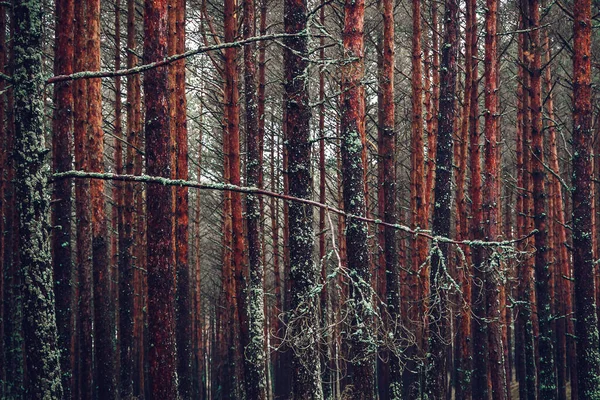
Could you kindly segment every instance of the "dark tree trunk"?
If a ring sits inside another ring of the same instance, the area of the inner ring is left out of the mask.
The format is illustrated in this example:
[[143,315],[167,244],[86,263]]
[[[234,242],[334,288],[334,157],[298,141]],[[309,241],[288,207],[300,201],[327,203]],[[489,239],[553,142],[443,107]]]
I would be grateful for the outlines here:
[[[75,367],[75,337],[74,333],[75,323],[74,274],[71,256],[71,236],[72,180],[64,179],[54,183],[53,192],[54,203],[52,244],[56,301],[56,315],[61,355],[62,381],[65,399],[70,399],[73,395],[74,384],[73,375]],[[62,172],[71,170],[73,165],[73,133],[72,129],[73,95],[73,84],[69,82],[57,83],[54,88],[53,138],[52,146],[54,172]],[[56,21],[54,69],[55,75],[68,74],[73,73],[73,57],[74,53],[73,36],[74,2],[70,0],[56,0]]]
[[[383,27],[382,66],[380,82],[381,114],[381,134],[380,163],[382,163],[383,209],[383,221],[389,224],[397,223],[395,208],[396,203],[395,146],[394,71],[395,61],[393,0],[383,0]],[[400,273],[396,248],[396,230],[389,226],[385,226],[383,234],[384,238],[383,243],[385,266],[385,284],[389,318],[389,329],[393,332],[398,332],[396,324],[401,324],[401,308],[399,288],[400,282]],[[389,399],[402,399],[402,370],[397,349],[391,349],[389,365],[389,388],[383,388]]]
[[573,13],[574,17],[573,28],[574,33],[573,74],[573,186],[573,262],[575,289],[575,310],[576,324],[575,329],[577,348],[577,382],[580,398],[589,399],[600,399],[600,356],[598,352],[599,345],[597,316],[596,312],[591,233],[592,228],[591,223],[591,155],[592,121],[591,86],[591,0],[577,0],[574,5]]
[[[124,190],[124,197],[127,201],[123,210],[123,219],[124,231],[119,247],[119,305],[120,373],[120,394],[123,399],[132,395],[133,389],[134,374],[136,362],[134,348],[134,264],[140,264],[133,256],[133,234],[136,184],[127,181]],[[141,109],[140,86],[140,78],[138,74],[127,77],[127,151],[125,165],[125,173],[134,174],[134,160],[141,143],[140,133]],[[127,48],[136,49],[136,27],[135,0],[127,0]],[[133,51],[127,51],[127,68],[133,68],[137,63],[137,57]]]
[[50,189],[48,185],[48,170],[43,128],[44,108],[44,81],[42,73],[42,1],[14,1],[14,35],[13,39],[14,59],[12,78],[14,90],[15,130],[15,187],[19,224],[20,245],[19,252],[20,271],[23,275],[23,330],[27,355],[26,359],[27,365],[26,397],[33,399],[58,399],[63,397],[57,327],[55,316],[55,304],[49,235],[47,223],[50,211]]
[[[313,218],[312,207],[292,201],[289,205],[289,237],[290,271],[289,280],[291,284],[288,333],[293,339],[292,346],[299,346],[291,350],[292,368],[292,394],[294,399],[321,399],[322,395],[320,363],[318,353],[318,328],[319,324],[318,303],[319,298],[312,293],[319,282],[320,271],[312,258],[314,236],[312,224]],[[284,61],[285,84],[284,113],[289,194],[295,197],[310,198],[312,186],[310,150],[311,146],[309,139],[310,134],[309,123],[311,116],[308,91],[308,76],[307,69],[308,41],[304,32],[307,28],[307,0],[286,0],[284,4],[284,27],[286,34],[300,34],[285,40]]]
[[[436,164],[434,194],[435,203],[433,212],[432,233],[437,236],[449,237],[451,225],[451,194],[453,143],[453,131],[455,120],[455,107],[457,68],[458,38],[458,0],[445,0],[445,29],[442,52],[440,79],[441,84],[438,120]],[[430,300],[431,306],[429,322],[429,343],[426,393],[429,399],[446,399],[445,379],[447,362],[446,357],[447,353],[445,343],[449,340],[448,327],[448,300],[444,291],[443,284],[448,278],[448,261],[449,252],[447,243],[432,243],[440,249],[433,251],[431,259],[431,270],[430,277],[431,291]]]
[[[262,247],[260,237],[260,227],[261,215],[258,197],[249,193],[246,198],[246,216],[249,262],[249,276],[245,289],[247,298],[245,311],[248,328],[248,343],[244,351],[246,393],[248,400],[266,400],[267,394],[265,339],[265,323],[263,278],[264,274],[262,260]],[[262,166],[259,151],[260,141],[258,127],[257,93],[256,78],[256,43],[249,43],[244,48],[244,72],[245,94],[247,160],[246,165],[246,185],[252,187],[259,186],[259,177]],[[244,5],[243,38],[255,37],[255,7],[254,0],[245,0]]]
[[[97,396],[108,400],[116,398],[116,373],[115,364],[116,346],[114,333],[115,329],[115,317],[113,300],[111,294],[111,285],[110,262],[108,248],[108,225],[104,199],[105,193],[103,180],[91,180],[90,185],[92,216],[93,278],[94,305],[95,355]],[[88,117],[87,134],[88,140],[89,170],[93,172],[104,172],[104,135],[102,127],[102,104],[101,79],[91,79],[87,81]],[[92,71],[100,71],[100,0],[88,0],[86,12],[87,32],[87,68]]]
[[[364,75],[364,0],[346,0],[345,5],[343,36],[344,57],[353,59],[345,64],[342,70],[341,99],[341,143],[343,195],[345,212],[355,216],[366,216],[364,172],[366,168],[363,161],[364,144],[362,139],[364,135],[364,90],[362,82]],[[376,346],[373,339],[372,328],[373,311],[371,301],[371,278],[368,243],[368,228],[366,222],[348,216],[346,221],[347,261],[349,273],[349,308],[350,317],[349,336],[350,378],[354,386],[353,399],[372,399],[375,395],[375,362]]]
[[[175,282],[173,238],[172,199],[173,193],[170,187],[162,185],[147,185],[147,246],[149,334],[150,338],[149,368],[152,397],[163,400],[177,399],[178,395],[176,373],[175,318]],[[171,173],[168,102],[167,101],[167,67],[161,67],[148,71],[145,75],[144,83],[146,111],[146,170],[149,175],[169,178]],[[166,0],[153,1],[145,0],[144,32],[144,62],[153,62],[165,58],[167,54],[166,43],[166,33],[167,4]]]
[[534,226],[536,230],[535,239],[535,274],[537,309],[540,333],[538,338],[540,358],[539,383],[539,394],[542,398],[551,400],[557,397],[556,385],[555,356],[553,347],[552,312],[551,306],[550,267],[548,260],[548,249],[547,238],[548,230],[546,206],[545,172],[543,142],[542,104],[541,81],[541,56],[542,48],[540,38],[540,7],[539,0],[529,0],[529,26],[532,30],[529,34],[530,40],[530,62],[528,66],[530,85],[529,89],[531,116],[531,148],[524,151],[531,151],[533,188],[533,212]]

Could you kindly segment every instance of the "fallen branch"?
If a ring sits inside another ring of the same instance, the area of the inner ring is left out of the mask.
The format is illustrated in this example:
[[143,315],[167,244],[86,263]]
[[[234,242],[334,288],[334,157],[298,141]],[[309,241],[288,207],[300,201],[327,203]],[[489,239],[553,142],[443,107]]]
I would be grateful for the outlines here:
[[433,241],[458,245],[500,247],[509,246],[527,239],[535,234],[538,230],[534,230],[525,236],[517,239],[502,241],[465,240],[459,241],[445,237],[432,235],[430,230],[413,229],[404,225],[387,223],[380,220],[350,214],[332,206],[308,199],[299,198],[254,187],[245,187],[228,184],[206,183],[144,175],[133,175],[106,173],[97,173],[72,170],[53,174],[49,182],[55,182],[62,179],[75,178],[86,179],[95,179],[158,184],[169,186],[187,187],[204,190],[229,191],[267,196],[287,201],[292,201],[324,209],[347,218],[353,218],[365,222],[390,227],[414,235],[421,236]]

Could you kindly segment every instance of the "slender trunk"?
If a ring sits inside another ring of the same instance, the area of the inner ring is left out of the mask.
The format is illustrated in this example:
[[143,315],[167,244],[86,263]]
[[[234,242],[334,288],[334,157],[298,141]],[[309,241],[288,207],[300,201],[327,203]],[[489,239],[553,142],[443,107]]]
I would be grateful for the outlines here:
[[[90,181],[86,179],[75,180],[77,233],[77,250],[76,259],[78,266],[79,302],[78,306],[79,358],[78,376],[79,380],[79,396],[84,399],[91,399],[93,395],[94,382],[93,375],[93,346],[92,301],[92,255]],[[88,170],[89,164],[87,146],[87,127],[88,123],[87,114],[87,81],[79,80],[73,83],[74,95],[74,137],[75,169],[80,170]],[[74,72],[88,70],[86,56],[87,50],[85,12],[87,1],[75,2],[75,39]]]
[[438,114],[440,99],[440,86],[439,35],[438,12],[438,5],[437,1],[431,1],[432,51],[432,87],[431,110],[432,117],[428,129],[427,145],[428,153],[426,161],[426,179],[424,193],[424,205],[426,208],[426,215],[429,220],[431,210],[431,198],[432,194],[436,168],[435,163],[435,153],[438,130]]
[[[120,378],[120,393],[122,398],[129,398],[133,392],[134,372],[136,368],[134,335],[135,301],[134,275],[136,275],[134,264],[140,264],[133,258],[133,233],[136,185],[131,182],[126,182],[124,192],[124,197],[127,201],[123,210],[123,236],[119,246],[119,300]],[[125,165],[125,173],[134,174],[134,160],[141,143],[140,134],[141,108],[140,85],[140,78],[138,74],[127,77],[127,123],[126,128],[128,144]],[[136,29],[135,0],[127,0],[127,48],[136,49]],[[133,51],[127,51],[127,68],[133,68],[137,63],[137,57]]]
[[[246,318],[248,326],[248,342],[244,352],[246,395],[249,400],[266,400],[267,392],[266,369],[265,339],[264,286],[264,274],[262,260],[262,251],[260,237],[260,206],[257,195],[248,194],[246,198],[246,215],[249,261],[249,278],[246,284],[245,290],[247,294]],[[256,46],[253,42],[244,46],[244,73],[245,93],[247,157],[246,168],[246,185],[252,187],[259,185],[259,174],[262,167],[259,155],[259,149],[256,74]],[[244,5],[243,38],[255,37],[255,7],[254,0],[245,0]]]
[[[5,197],[5,193],[7,185],[6,180],[7,171],[9,164],[7,142],[8,141],[7,132],[8,123],[5,121],[6,111],[6,97],[4,93],[6,89],[6,82],[0,82],[0,90],[3,94],[0,95],[0,167],[2,171],[0,174],[0,299],[3,303],[0,307],[0,382],[0,397],[5,396],[6,369],[5,342],[5,319],[6,314],[4,301],[5,287],[5,267],[4,263],[5,241],[5,218],[8,213],[8,203]],[[0,73],[6,73],[5,65],[7,57],[7,47],[6,38],[7,18],[5,10],[0,10]]]
[[[171,214],[173,193],[170,187],[161,185],[147,185],[147,229],[148,299],[150,346],[150,377],[153,397],[168,400],[177,398],[175,327],[175,305],[174,258],[172,242],[173,231]],[[146,170],[150,176],[171,177],[169,122],[167,95],[167,67],[160,67],[146,73],[144,81],[146,112]],[[144,57],[146,62],[153,62],[164,58],[167,54],[166,43],[166,33],[167,4],[166,0],[145,2],[144,34]]]
[[[458,0],[446,0],[444,21],[445,25],[444,41],[442,55],[440,81],[441,82],[438,121],[435,184],[434,193],[435,203],[433,214],[432,234],[439,236],[449,237],[451,225],[451,192],[453,144],[453,134],[455,119],[455,106],[457,71],[458,41]],[[426,392],[430,399],[445,399],[447,392],[444,384],[446,372],[446,343],[449,339],[448,318],[448,300],[443,288],[444,283],[449,277],[447,260],[449,254],[448,243],[433,243],[438,248],[433,250],[431,258],[431,270],[430,283],[432,287],[430,301],[432,305],[429,323],[429,334],[428,367]]]
[[577,357],[577,382],[579,395],[586,399],[600,399],[598,391],[600,384],[600,356],[598,352],[599,341],[595,299],[591,235],[591,157],[592,121],[591,86],[591,0],[580,0],[575,2],[573,12],[574,17],[573,28],[574,33],[573,72],[573,183],[573,262],[574,266]]
[[[181,398],[189,398],[192,394],[192,331],[191,276],[189,264],[188,249],[189,201],[188,188],[179,187],[175,189],[176,199],[176,262],[177,284],[177,352],[179,391]],[[177,179],[188,180],[188,140],[185,60],[181,60],[175,63],[176,69],[176,118],[175,122],[176,128],[177,153],[176,174]],[[176,11],[176,32],[177,42],[176,51],[179,55],[185,51],[185,24],[186,0],[178,0]]]
[[[54,204],[52,246],[54,270],[54,288],[56,296],[56,316],[60,342],[63,394],[65,399],[70,399],[73,395],[74,383],[73,376],[75,368],[75,309],[73,264],[71,257],[71,236],[72,180],[66,179],[55,183],[53,189]],[[53,134],[52,138],[53,170],[57,172],[70,171],[73,166],[73,133],[72,129],[73,91],[73,84],[68,82],[55,84],[54,90]],[[73,58],[74,54],[73,37],[74,2],[70,0],[56,0],[56,19],[54,71],[55,75],[68,74],[73,73]]]
[[[411,201],[412,223],[413,229],[428,229],[428,215],[426,203],[426,189],[424,152],[423,135],[422,82],[421,37],[421,0],[412,0],[412,8],[412,76],[411,86],[412,94],[411,141],[412,152],[411,157]],[[423,356],[426,352],[425,320],[426,308],[426,299],[429,293],[428,282],[429,266],[425,264],[427,259],[428,243],[421,236],[417,236],[413,239],[412,260],[412,269],[409,275],[409,286],[413,303],[409,308],[408,320],[417,342],[408,350],[409,365],[405,370],[405,392],[407,396],[416,398],[421,390],[419,380],[422,372],[420,367],[414,358]]]
[[[497,0],[487,0],[486,4],[485,55],[485,143],[484,158],[485,170],[483,190],[483,214],[485,239],[489,241],[497,241],[498,231],[498,199],[500,195],[498,188],[498,178],[499,162],[498,158],[499,124],[498,84],[497,21],[498,4]],[[492,253],[491,249],[487,249],[487,255],[485,278],[486,304],[486,316],[489,321],[488,326],[489,365],[491,384],[491,394],[493,400],[507,400],[506,374],[502,338],[502,308],[500,288],[502,269],[500,260]]]
[[[473,28],[475,13],[475,5],[473,1],[467,1],[466,7],[465,54],[465,84],[459,147],[458,165],[456,182],[457,190],[456,200],[457,214],[456,228],[457,232],[457,240],[462,240],[469,237],[467,212],[467,200],[465,194],[465,182],[468,156],[467,152],[469,129],[469,116],[471,105],[471,92],[475,84],[472,79],[473,69],[472,42],[476,40]],[[471,382],[472,356],[471,343],[472,339],[471,322],[471,278],[468,270],[470,261],[468,257],[470,249],[465,248],[467,259],[464,265],[460,265],[461,259],[457,260],[458,274],[460,280],[461,290],[459,314],[456,321],[457,327],[455,368],[456,378],[455,389],[457,398],[466,399],[471,399]]]
[[[104,199],[105,193],[103,180],[92,180],[90,184],[92,220],[93,273],[95,346],[96,352],[96,384],[98,396],[104,399],[112,399],[116,397],[116,387],[114,317],[114,311],[111,294],[110,263],[108,249],[108,226]],[[88,117],[87,133],[88,137],[89,171],[94,172],[104,172],[104,135],[102,127],[102,106],[101,79],[91,79],[87,81]],[[100,70],[100,0],[88,0],[86,12],[87,28],[87,69],[94,71]]]
[[42,73],[42,1],[15,1],[13,6],[15,33],[13,38],[14,58],[12,76],[14,92],[15,128],[15,188],[19,225],[20,243],[19,254],[20,270],[23,275],[23,323],[24,341],[27,351],[27,375],[26,388],[27,397],[34,399],[54,399],[63,397],[56,319],[50,241],[46,227],[50,211],[50,189],[48,185],[48,175],[49,167],[46,163],[43,124],[44,79]]
[[[397,223],[395,208],[396,204],[395,145],[394,73],[395,59],[393,0],[383,0],[383,34],[381,82],[381,97],[382,103],[380,107],[382,115],[380,161],[383,165],[382,171],[383,191],[383,221],[389,224]],[[396,230],[387,225],[384,230],[384,239],[383,243],[385,263],[386,293],[391,332],[397,332],[396,326],[401,323],[400,296],[399,290],[400,274],[398,263],[396,247]],[[401,382],[402,370],[398,354],[394,349],[390,352],[389,373],[389,399],[402,399]]]

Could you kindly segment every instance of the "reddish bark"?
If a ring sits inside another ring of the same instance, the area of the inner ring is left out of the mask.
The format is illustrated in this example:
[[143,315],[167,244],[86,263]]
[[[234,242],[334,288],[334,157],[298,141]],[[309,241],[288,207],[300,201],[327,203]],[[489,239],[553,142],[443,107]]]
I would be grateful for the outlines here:
[[[79,357],[78,373],[79,383],[79,397],[87,399],[92,398],[94,385],[93,374],[93,357],[92,298],[92,260],[90,181],[86,179],[81,179],[75,181],[75,186],[77,250],[76,258],[78,269],[79,303],[78,311]],[[73,113],[74,123],[74,138],[75,168],[79,170],[88,170],[87,131],[88,122],[87,117],[87,82],[84,80],[74,81],[74,109]],[[87,70],[86,54],[87,50],[85,15],[86,1],[75,2],[75,27],[74,72]]]
[[[177,300],[177,352],[179,391],[181,398],[188,398],[192,396],[192,331],[191,276],[188,257],[189,196],[187,187],[179,187],[175,189],[176,200],[176,226],[175,230],[176,246]],[[185,60],[181,59],[175,63],[175,79],[176,109],[175,126],[177,147],[176,160],[176,179],[188,180],[188,144]],[[178,0],[176,6],[176,53],[180,54],[185,52],[185,26],[186,0]]]
[[[93,276],[94,286],[94,318],[96,361],[97,394],[102,398],[111,399],[116,398],[115,337],[114,338],[115,318],[111,292],[110,260],[108,250],[108,227],[104,196],[104,182],[100,180],[91,180],[90,185],[92,216]],[[90,172],[104,172],[104,133],[102,129],[102,104],[101,79],[91,79],[87,81],[88,117],[87,133],[88,137],[89,168]],[[100,70],[100,0],[88,0],[86,12],[87,32],[87,69],[94,71]]]
[[[364,89],[362,83],[364,75],[364,14],[365,4],[363,0],[354,1],[346,0],[345,5],[343,36],[344,56],[354,58],[343,66],[340,101],[341,105],[341,145],[344,210],[349,214],[360,216],[366,215],[364,171],[366,167],[363,160],[364,144],[362,140],[364,136]],[[355,399],[372,399],[374,395],[374,353],[371,327],[371,305],[369,292],[371,277],[367,239],[367,224],[354,218],[346,218],[347,264],[350,272],[349,287],[349,297],[352,301],[349,344],[350,348],[350,373],[354,387],[353,395]]]
[[[381,132],[380,163],[382,163],[383,209],[383,221],[394,225],[397,221],[395,209],[396,201],[395,149],[394,74],[395,58],[393,0],[383,0],[383,30],[381,82]],[[383,233],[384,238],[383,245],[385,262],[386,292],[387,307],[389,315],[392,332],[396,332],[395,326],[401,322],[401,309],[399,288],[400,280],[396,246],[396,230],[386,225]],[[389,373],[390,378],[388,398],[401,398],[401,378],[402,370],[398,354],[392,350],[390,354]]]
[[[411,202],[412,228],[428,229],[428,215],[426,201],[426,189],[425,170],[423,135],[422,81],[421,42],[421,0],[413,0],[412,21],[412,79],[411,83],[412,97],[411,138]],[[415,347],[409,350],[409,360],[418,354],[422,356],[425,352],[425,347],[427,340],[425,335],[424,318],[426,310],[426,301],[429,291],[428,283],[429,271],[429,265],[425,265],[428,249],[428,242],[417,235],[413,240],[411,273],[409,275],[410,298],[413,299],[412,305],[408,306],[408,321],[416,337]],[[409,366],[405,370],[405,393],[410,397],[416,396],[419,390],[419,374],[411,371],[417,371],[417,366],[414,361],[409,361]]]
[[[498,231],[498,199],[500,194],[498,190],[498,181],[499,162],[498,158],[499,122],[498,85],[497,22],[498,4],[497,0],[487,0],[486,4],[485,53],[485,144],[484,157],[485,171],[483,188],[483,214],[485,239],[489,241],[497,241]],[[486,301],[486,316],[489,321],[487,329],[488,339],[489,368],[491,383],[491,397],[495,400],[507,400],[506,373],[502,337],[502,310],[500,282],[501,269],[500,260],[488,250],[486,265],[485,281]]]
[[591,0],[581,0],[574,3],[573,14],[574,18],[573,27],[574,34],[573,49],[573,162],[573,263],[575,288],[575,304],[577,356],[577,383],[579,395],[585,398],[595,398],[600,384],[600,357],[598,353],[598,324],[596,311],[591,234],[591,154],[592,124],[591,83]]
[[[475,84],[472,79],[473,73],[473,67],[472,44],[476,37],[473,30],[475,14],[475,5],[473,1],[467,1],[466,7],[465,56],[465,84],[461,126],[460,131],[460,139],[458,147],[456,187],[457,185],[456,204],[457,209],[456,236],[457,240],[462,240],[469,237],[467,212],[467,200],[465,194],[465,183],[468,157],[469,117],[471,106],[471,93]],[[472,368],[472,356],[471,343],[472,339],[471,326],[471,279],[469,271],[469,249],[465,248],[467,259],[465,264],[461,265],[462,260],[457,260],[459,282],[461,286],[460,307],[457,319],[457,335],[455,345],[456,398],[471,399],[470,372]]]
[[[471,327],[473,338],[473,359],[472,392],[473,399],[487,399],[488,395],[488,353],[487,324],[481,319],[486,317],[486,294],[483,283],[485,279],[482,267],[483,257],[483,248],[474,246],[471,250],[471,261],[473,266],[472,297],[472,309],[473,315]],[[482,194],[481,155],[479,136],[478,67],[478,50],[477,41],[474,37],[471,41],[471,73],[472,85],[470,95],[469,132],[470,166],[471,175],[469,193],[471,200],[471,221],[470,225],[471,237],[475,240],[481,240],[484,236],[482,223],[483,219],[482,210],[483,199]],[[477,22],[475,13],[473,12],[470,25],[472,33],[477,32]],[[470,2],[471,11],[475,10],[475,4]]]
[[[71,237],[72,181],[67,179],[54,184],[54,201],[52,246],[54,270],[54,288],[56,296],[56,314],[61,352],[62,382],[64,399],[70,399],[73,394],[74,384],[73,375],[75,368],[75,321],[74,274],[71,256]],[[54,86],[53,134],[52,138],[53,170],[58,173],[71,170],[73,166],[73,133],[72,129],[73,95],[73,84],[65,82]],[[73,36],[74,2],[70,0],[56,0],[56,17],[54,71],[54,75],[69,74],[73,73],[73,57],[74,53]]]
[[438,125],[438,114],[440,98],[440,81],[439,38],[438,9],[438,5],[436,1],[431,1],[431,17],[432,65],[432,80],[431,84],[432,88],[431,103],[429,113],[431,117],[428,122],[427,131],[428,132],[427,143],[428,155],[425,161],[426,165],[426,179],[424,193],[424,205],[426,208],[426,215],[429,220],[431,209],[431,199],[435,176],[435,152],[437,139]]
[[[170,187],[159,185],[148,185],[147,190],[147,247],[149,333],[150,337],[149,368],[152,396],[163,400],[176,399],[178,395],[176,373],[175,317],[175,295],[173,241],[173,220],[171,216],[173,192]],[[167,68],[162,67],[147,72],[144,81],[146,112],[145,132],[146,136],[146,171],[151,176],[171,177],[169,121],[167,94]],[[159,60],[167,56],[166,37],[167,0],[149,1],[145,1],[144,33],[144,58],[148,63]]]

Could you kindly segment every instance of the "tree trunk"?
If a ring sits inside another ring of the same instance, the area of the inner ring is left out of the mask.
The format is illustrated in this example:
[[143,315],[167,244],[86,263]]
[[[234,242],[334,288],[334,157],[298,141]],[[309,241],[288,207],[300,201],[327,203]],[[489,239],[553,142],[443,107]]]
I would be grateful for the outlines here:
[[597,314],[596,312],[591,235],[591,150],[592,128],[591,79],[591,0],[577,0],[574,5],[573,11],[574,19],[573,25],[574,37],[573,46],[573,154],[573,262],[575,289],[575,304],[577,356],[577,382],[579,394],[584,399],[600,399],[598,391],[600,387],[600,363]]
[[[92,213],[93,280],[94,302],[94,321],[95,337],[97,393],[103,399],[111,399],[116,398],[116,387],[114,317],[115,317],[110,288],[111,286],[110,263],[108,249],[108,226],[104,199],[105,193],[103,180],[91,180],[90,186]],[[104,172],[104,134],[102,128],[102,104],[101,79],[91,79],[87,81],[88,117],[87,133],[88,137],[89,170],[92,172]],[[87,30],[87,68],[92,71],[100,71],[100,0],[88,0],[86,12]]]
[[[175,189],[176,199],[176,262],[177,284],[177,352],[179,391],[181,398],[189,398],[192,394],[192,330],[192,318],[191,277],[189,263],[188,248],[189,202],[188,187],[179,187]],[[181,60],[175,63],[176,71],[176,118],[175,123],[177,147],[176,179],[188,180],[188,140],[185,60]],[[176,34],[177,40],[176,53],[181,54],[185,52],[185,24],[186,0],[178,0],[176,11]]]
[[[260,236],[260,227],[261,215],[258,197],[249,193],[246,198],[246,215],[249,261],[249,278],[246,283],[245,289],[247,298],[245,313],[248,326],[248,342],[244,351],[246,393],[248,400],[266,400],[267,394],[265,340],[265,323],[263,277],[262,250]],[[259,151],[258,122],[256,74],[256,43],[249,43],[244,48],[244,72],[245,94],[247,159],[246,166],[246,185],[250,187],[259,186],[259,175],[262,168]],[[244,5],[243,38],[255,37],[255,7],[254,0],[245,0]]]
[[[426,201],[426,186],[423,136],[422,81],[421,42],[421,0],[412,0],[412,8],[412,76],[411,86],[412,94],[411,141],[411,201],[412,229],[428,229],[428,215]],[[415,344],[408,349],[408,363],[405,373],[404,383],[406,396],[416,398],[421,390],[419,381],[422,372],[421,367],[415,358],[422,357],[426,352],[426,331],[425,327],[426,299],[429,293],[428,281],[429,267],[426,263],[428,247],[427,241],[419,235],[413,239],[412,258],[412,270],[409,276],[409,286],[413,303],[408,310],[408,321],[415,336]]]
[[50,210],[50,189],[48,185],[48,170],[43,127],[44,111],[44,79],[42,73],[42,1],[15,1],[13,8],[15,32],[13,39],[14,58],[12,82],[14,88],[15,132],[15,175],[16,203],[18,207],[20,244],[19,253],[20,270],[23,275],[23,323],[24,341],[27,351],[26,363],[27,369],[26,394],[29,399],[57,399],[63,397],[55,308],[51,253],[47,226]]
[[[54,204],[52,246],[54,270],[54,288],[56,296],[56,315],[61,356],[63,394],[65,399],[70,399],[73,395],[74,384],[73,375],[75,368],[75,310],[73,265],[71,257],[71,236],[72,180],[64,179],[54,183],[53,194]],[[52,138],[53,170],[58,173],[71,170],[73,166],[73,144],[72,118],[73,102],[73,84],[69,82],[55,84],[54,90],[53,134]],[[54,70],[55,75],[68,74],[73,73],[73,57],[74,53],[73,36],[74,2],[70,0],[56,0],[56,20]]]
[[[394,5],[392,0],[383,0],[383,28],[382,65],[380,85],[381,97],[381,134],[380,163],[382,163],[383,209],[383,221],[389,224],[397,224],[395,208],[396,203],[395,138],[394,77],[395,56],[394,35],[394,18],[393,11]],[[397,332],[396,326],[401,323],[401,308],[399,288],[400,278],[396,247],[396,230],[387,225],[384,229],[384,239],[383,243],[385,266],[387,308],[389,315],[389,329],[393,332]],[[402,399],[402,370],[397,350],[393,349],[390,353],[389,372],[390,377],[388,399]]]
[[[364,75],[364,0],[346,0],[345,8],[343,35],[344,57],[353,59],[343,66],[341,90],[341,145],[344,211],[355,216],[366,216],[364,171],[366,167],[362,158],[364,146],[362,139],[364,135],[364,90],[362,82]],[[374,395],[376,348],[372,332],[373,311],[371,301],[371,278],[368,243],[368,228],[366,223],[349,216],[346,220],[347,260],[349,275],[349,307],[350,317],[349,338],[350,374],[354,386],[353,399],[372,399]]]
[[[172,242],[173,231],[171,214],[173,193],[170,187],[162,185],[147,185],[147,248],[150,351],[149,355],[151,388],[153,398],[168,400],[178,398],[176,371],[175,320],[175,289],[174,258]],[[161,67],[146,72],[144,82],[146,113],[146,170],[149,175],[169,178],[171,173],[168,102],[167,101],[167,67]],[[167,4],[166,0],[145,2],[144,32],[144,62],[155,62],[167,56],[166,41],[166,33]]]
[[[318,297],[312,294],[319,281],[319,268],[312,260],[313,240],[313,209],[305,205],[294,202],[288,204],[289,210],[289,240],[291,296],[290,300],[288,334],[292,339],[291,346],[298,346],[292,350],[292,391],[294,399],[322,399],[321,374],[318,353],[318,328],[319,324],[318,311]],[[313,179],[310,173],[310,128],[309,123],[311,115],[309,103],[308,87],[308,45],[307,36],[303,34],[307,27],[307,0],[286,0],[284,4],[284,29],[287,34],[301,34],[292,38],[285,38],[286,49],[284,51],[285,96],[284,100],[285,114],[284,118],[286,141],[287,166],[290,196],[310,199]]]
[[[485,172],[483,188],[483,215],[485,240],[490,241],[497,241],[498,231],[498,199],[500,195],[498,188],[498,180],[499,162],[498,158],[499,122],[498,88],[497,19],[498,4],[497,0],[486,0],[485,59],[485,152],[484,156]],[[489,247],[487,253],[485,280],[486,302],[486,316],[489,321],[487,329],[488,339],[489,368],[491,383],[491,394],[493,400],[507,400],[506,373],[502,337],[502,308],[500,288],[502,271],[500,261]]]
[[[78,267],[79,302],[78,307],[79,361],[78,376],[80,384],[79,389],[79,396],[84,399],[92,399],[94,387],[93,366],[92,284],[92,255],[90,181],[86,179],[78,179],[75,184],[77,250],[76,259]],[[74,95],[74,135],[75,169],[87,171],[89,164],[87,146],[87,127],[88,123],[87,112],[88,105],[87,98],[87,90],[88,82],[84,80],[78,80],[73,83]],[[87,51],[86,28],[85,16],[86,1],[75,2],[75,39],[74,72],[88,70],[86,57]]]
[[[433,215],[432,233],[436,236],[450,237],[451,223],[451,194],[453,143],[453,135],[455,119],[455,106],[457,71],[458,41],[458,0],[446,0],[445,7],[445,29],[441,63],[440,83],[441,81],[438,121],[436,161],[434,196],[435,201]],[[447,360],[446,343],[449,339],[448,319],[449,315],[447,295],[444,291],[444,283],[449,277],[448,266],[449,254],[448,243],[435,243],[431,246],[438,246],[432,250],[430,282],[432,288],[430,298],[431,306],[429,324],[429,333],[428,366],[426,392],[429,399],[445,399],[447,392],[445,387]]]

